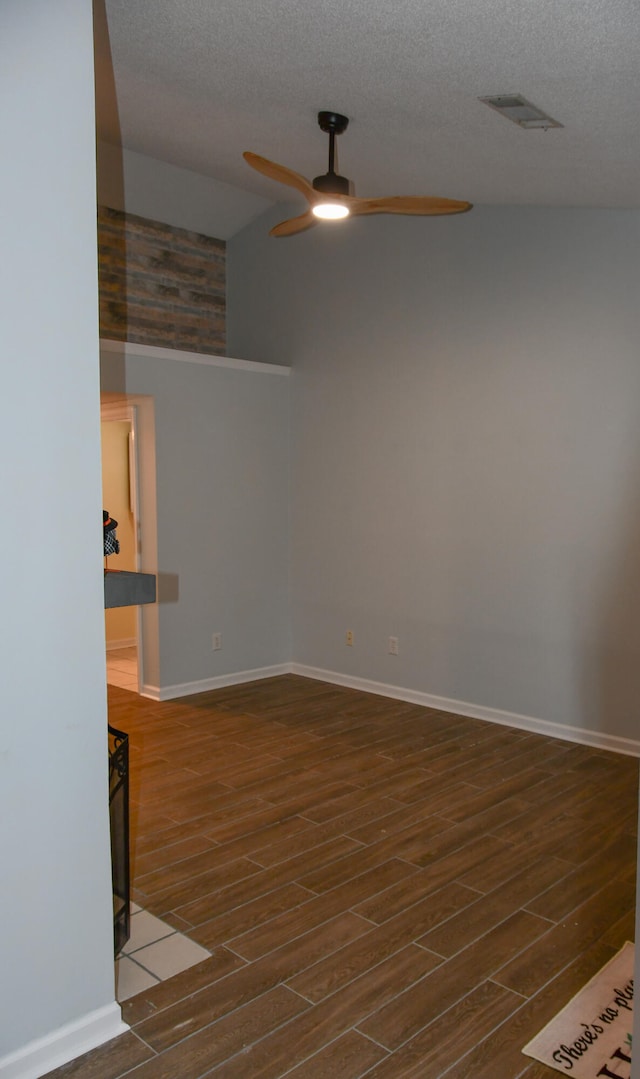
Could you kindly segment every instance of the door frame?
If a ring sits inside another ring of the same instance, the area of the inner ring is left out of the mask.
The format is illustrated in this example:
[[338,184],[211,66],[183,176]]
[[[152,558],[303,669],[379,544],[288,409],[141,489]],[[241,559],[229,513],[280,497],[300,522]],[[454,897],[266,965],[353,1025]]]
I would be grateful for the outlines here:
[[[151,398],[144,399],[124,394],[100,393],[100,423],[123,422],[130,424],[130,438],[128,442],[128,467],[130,471],[130,495],[136,540],[135,549],[135,570],[156,574],[156,553],[158,549],[154,486],[149,477],[155,475],[155,452],[152,416],[153,402]],[[158,632],[151,625],[144,606],[136,606],[136,628],[138,671],[138,694],[144,694],[146,683],[146,666],[150,658],[152,668],[158,669]],[[145,453],[144,442],[151,440],[147,450],[147,468],[140,458]],[[145,423],[143,414],[151,408],[151,423]]]

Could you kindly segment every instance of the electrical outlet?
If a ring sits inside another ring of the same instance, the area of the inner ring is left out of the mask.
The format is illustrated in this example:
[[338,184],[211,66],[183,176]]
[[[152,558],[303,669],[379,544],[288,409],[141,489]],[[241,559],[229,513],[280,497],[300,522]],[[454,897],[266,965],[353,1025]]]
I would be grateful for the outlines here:
[[388,653],[392,655],[399,655],[399,638],[391,636],[388,639]]
[[212,639],[212,651],[220,650],[222,647],[222,634],[218,632],[213,634]]
[[354,638],[353,631],[347,629],[345,637],[345,642],[347,646],[353,646],[353,640]]

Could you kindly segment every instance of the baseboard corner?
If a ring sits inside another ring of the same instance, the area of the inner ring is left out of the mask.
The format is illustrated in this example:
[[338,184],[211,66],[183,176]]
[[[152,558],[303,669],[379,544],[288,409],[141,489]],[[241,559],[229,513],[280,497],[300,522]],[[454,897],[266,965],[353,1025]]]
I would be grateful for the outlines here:
[[158,687],[143,684],[140,691],[141,695],[157,701],[165,701],[207,692],[212,690],[291,673],[291,664],[287,662],[266,667],[238,671],[191,682]]
[[104,1043],[127,1032],[130,1028],[122,1019],[120,1005],[115,1002],[95,1010],[75,1021],[66,1024],[47,1035],[33,1041],[0,1059],[0,1079],[39,1079],[54,1069],[64,1065]]

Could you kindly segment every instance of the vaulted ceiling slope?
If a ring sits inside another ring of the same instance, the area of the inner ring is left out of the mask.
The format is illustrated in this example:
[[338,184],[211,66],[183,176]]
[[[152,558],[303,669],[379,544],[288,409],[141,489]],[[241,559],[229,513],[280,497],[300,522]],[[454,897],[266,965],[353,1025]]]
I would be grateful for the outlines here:
[[[98,131],[102,140],[237,187],[273,202],[292,201],[292,191],[251,171],[241,156],[248,149],[312,177],[326,170],[326,138],[315,123],[318,109],[336,110],[350,117],[349,129],[339,140],[339,170],[355,182],[358,195],[432,194],[484,204],[619,207],[640,206],[640,127],[639,118],[640,2],[633,0],[330,0],[97,0],[107,8],[97,15]],[[477,100],[485,95],[520,93],[565,126],[551,130],[523,130]]]

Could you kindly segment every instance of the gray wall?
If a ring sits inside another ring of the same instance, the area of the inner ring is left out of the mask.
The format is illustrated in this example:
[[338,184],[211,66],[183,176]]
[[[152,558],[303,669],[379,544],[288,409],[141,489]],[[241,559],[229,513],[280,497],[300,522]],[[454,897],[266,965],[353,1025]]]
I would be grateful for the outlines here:
[[226,239],[251,218],[263,212],[269,204],[266,199],[222,182],[138,153],[99,141],[97,145],[98,173],[98,200],[100,204],[221,239]]
[[[292,365],[292,575],[293,657],[301,663],[499,710],[637,739],[637,672],[640,668],[640,366],[637,353],[640,336],[640,215],[630,211],[481,208],[453,219],[367,218],[282,240],[267,238],[269,224],[285,216],[280,208],[247,227],[228,243],[228,338],[231,354]],[[400,637],[400,655],[387,655],[387,636]],[[347,627],[356,635],[352,649],[343,644]]]
[[[159,672],[147,663],[147,674],[158,679],[160,689],[284,663],[290,657],[289,566],[289,378],[284,375],[131,355],[124,366],[113,353],[102,353],[102,390],[150,396],[154,401],[156,447],[159,599],[157,610],[159,639]],[[223,636],[223,649],[212,653],[212,635],[220,631]]]
[[3,359],[1,441],[3,566],[0,675],[0,848],[2,864],[2,1016],[0,1022],[0,1071],[4,1057],[74,1021],[81,1025],[89,1013],[114,1005],[113,956],[107,774],[107,734],[102,581],[94,123],[93,102],[92,9],[89,0],[64,0],[52,5],[36,0],[0,4],[0,124],[4,165],[0,173],[0,206],[10,209],[3,216],[0,348]]

